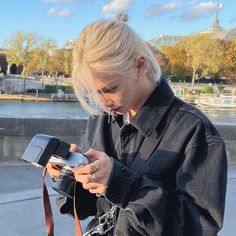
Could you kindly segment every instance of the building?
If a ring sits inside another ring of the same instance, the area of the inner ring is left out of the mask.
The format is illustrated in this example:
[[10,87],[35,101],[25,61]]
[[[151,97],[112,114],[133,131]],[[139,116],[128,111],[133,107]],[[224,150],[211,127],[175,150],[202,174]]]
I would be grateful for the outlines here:
[[182,37],[182,36],[166,35],[161,35],[157,37],[148,41],[147,43],[156,49],[161,49],[159,48],[163,45],[167,45],[167,46],[176,44]]
[[[223,28],[220,26],[220,22],[218,16],[218,11],[217,11],[211,27],[210,27],[205,30],[199,32],[197,33],[204,34],[208,34],[215,38],[222,40],[231,40],[236,39],[236,28],[228,29],[227,30]],[[165,35],[160,35],[155,38],[148,41],[147,43],[153,47],[158,50],[163,45],[173,45],[177,43],[183,36]]]
[[236,28],[228,29],[226,30],[224,29],[220,26],[220,22],[218,16],[218,12],[217,12],[214,19],[212,26],[205,30],[198,33],[207,34],[209,34],[214,38],[222,40],[231,40],[236,39]]

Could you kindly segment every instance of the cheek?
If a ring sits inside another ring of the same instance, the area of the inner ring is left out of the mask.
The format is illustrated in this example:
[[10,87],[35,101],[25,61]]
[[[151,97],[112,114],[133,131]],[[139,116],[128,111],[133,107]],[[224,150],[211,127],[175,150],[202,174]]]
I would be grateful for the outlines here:
[[118,93],[112,94],[109,95],[109,101],[110,99],[113,103],[117,104],[120,104],[122,102],[123,98],[122,94],[117,92]]
[[98,98],[99,100],[99,102],[104,103],[106,99],[105,98],[103,95],[99,94]]

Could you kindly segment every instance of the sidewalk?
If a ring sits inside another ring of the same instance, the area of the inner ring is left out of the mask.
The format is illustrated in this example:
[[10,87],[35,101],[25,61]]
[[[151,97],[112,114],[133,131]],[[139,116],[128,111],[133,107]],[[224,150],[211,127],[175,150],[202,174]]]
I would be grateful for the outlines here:
[[[44,223],[44,219],[41,196],[42,189],[41,188],[41,173],[42,169],[29,165],[0,165],[0,229],[1,235],[8,236],[44,236],[46,235]],[[224,226],[219,235],[220,236],[236,236],[236,165],[231,165],[229,168],[227,196]],[[68,216],[60,214],[55,204],[55,199],[56,193],[50,188],[51,184],[49,176],[46,181],[51,199],[54,217],[55,227],[55,236],[60,236],[75,235],[74,219]],[[82,221],[82,228],[84,228],[88,221]]]
[[[42,168],[36,168],[30,165],[0,165],[0,235],[9,236],[46,236],[46,233],[44,221],[44,214],[42,202],[42,178],[41,176]],[[50,187],[52,184],[50,177],[46,177],[46,183],[47,185],[52,207],[54,220],[54,236],[60,236],[75,235],[75,227],[73,218],[59,213],[58,209],[55,203],[56,192]],[[81,221],[82,228],[85,228],[88,220],[86,221]]]

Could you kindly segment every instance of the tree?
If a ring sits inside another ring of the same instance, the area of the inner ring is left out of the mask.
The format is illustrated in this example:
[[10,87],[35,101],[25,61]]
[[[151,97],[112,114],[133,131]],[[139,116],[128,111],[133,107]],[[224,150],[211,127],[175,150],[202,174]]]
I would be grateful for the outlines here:
[[26,33],[18,32],[5,41],[4,45],[7,50],[6,51],[6,55],[8,64],[16,64],[17,66],[22,65],[23,69],[22,73],[25,77],[27,69],[27,67],[29,64],[31,60],[32,56],[32,52],[37,46],[37,36],[33,33]]
[[66,76],[70,76],[72,71],[72,49],[65,49],[64,54],[64,72]]
[[56,47],[56,45],[54,41],[50,39],[42,41],[40,49],[41,49],[40,52],[40,61],[41,71],[42,69],[41,73],[43,77],[44,75],[44,73],[47,68],[48,64],[50,60],[50,54]]
[[192,89],[194,88],[195,80],[205,76],[208,71],[207,68],[209,63],[213,56],[212,57],[213,54],[211,45],[213,42],[211,36],[207,34],[197,34],[197,35],[185,37],[181,39],[179,43],[176,44],[176,48],[177,47],[183,50],[186,54],[186,59],[185,63],[186,67],[190,68],[192,72]]
[[157,60],[161,68],[162,73],[166,73],[168,68],[168,61],[164,53],[157,49],[155,49],[155,47],[148,43],[147,44],[147,45],[150,49]]
[[28,64],[26,72],[27,75],[31,75],[38,74],[40,72],[41,68],[40,58],[41,56],[41,49],[39,48],[34,49],[31,53],[31,59],[29,63]]
[[49,68],[49,73],[53,75],[53,76],[57,76],[59,74],[63,74],[65,73],[64,68],[64,49],[56,49],[52,51],[49,59],[48,70]]
[[217,39],[211,38],[210,41],[208,48],[207,53],[204,58],[204,62],[205,66],[203,69],[203,74],[205,74],[209,76],[211,76],[215,79],[219,76],[220,72],[222,72],[224,69],[224,61],[225,55],[224,46],[224,42]]
[[185,50],[177,45],[173,46],[163,46],[161,49],[165,55],[167,59],[168,63],[167,66],[167,70],[170,71],[171,75],[173,75],[179,77],[185,77],[191,75],[191,73],[190,69],[186,64],[187,55]]
[[229,41],[225,41],[224,44],[224,49],[223,49],[225,53],[223,62],[224,70],[221,74],[226,77],[229,77],[236,80],[236,38],[235,40]]

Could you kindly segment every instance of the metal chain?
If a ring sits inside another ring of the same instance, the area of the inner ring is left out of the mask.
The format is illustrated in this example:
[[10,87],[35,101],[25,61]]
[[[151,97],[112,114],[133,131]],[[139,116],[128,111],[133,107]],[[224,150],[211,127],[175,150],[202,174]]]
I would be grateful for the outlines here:
[[117,208],[117,206],[113,205],[111,209],[106,213],[98,218],[98,225],[97,225],[89,231],[82,235],[85,236],[91,236],[95,234],[102,235],[104,235],[110,230],[114,227],[115,223],[115,217],[114,213]]

